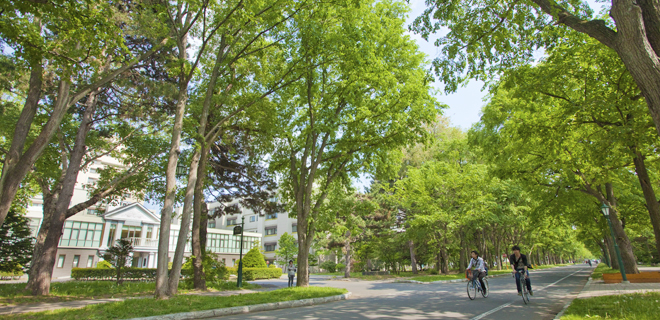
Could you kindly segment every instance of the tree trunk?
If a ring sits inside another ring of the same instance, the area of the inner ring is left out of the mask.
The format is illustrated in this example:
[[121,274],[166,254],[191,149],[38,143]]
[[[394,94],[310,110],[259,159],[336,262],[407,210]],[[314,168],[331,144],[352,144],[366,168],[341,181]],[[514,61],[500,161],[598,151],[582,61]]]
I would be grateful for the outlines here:
[[613,187],[611,183],[606,183],[607,198],[610,206],[610,220],[615,233],[616,238],[615,240],[618,244],[626,273],[636,274],[640,273],[637,267],[636,259],[633,252],[631,243],[624,229],[620,219],[618,217],[617,202],[613,192]]
[[411,258],[412,272],[414,274],[418,274],[417,267],[417,262],[415,256],[414,248],[414,244],[413,240],[409,240],[408,243]]
[[193,199],[197,177],[197,169],[200,155],[198,150],[194,152],[189,170],[188,179],[182,212],[180,228],[171,271],[169,273],[168,294],[172,296],[177,294],[178,287],[185,249],[188,238],[187,238],[190,228],[190,218],[193,205]]
[[299,270],[297,279],[296,286],[301,287],[309,287],[309,279],[307,270],[309,266],[308,260],[309,256],[309,249],[311,245],[311,239],[308,239],[307,222],[301,218],[299,214],[297,218],[298,226],[298,247],[297,270]]
[[345,278],[350,278],[351,264],[351,258],[352,260],[351,253],[351,252],[350,231],[348,231],[349,238],[347,240],[345,246],[346,253],[345,256],[345,266],[346,264],[344,275]]
[[645,165],[644,158],[636,148],[632,148],[635,155],[633,159],[638,179],[642,189],[646,203],[646,207],[649,213],[654,232],[656,245],[656,251],[660,254],[660,203],[658,202],[653,189],[647,169]]
[[202,252],[206,252],[207,235],[208,227],[208,208],[206,202],[202,202],[201,218],[200,225],[200,242],[201,250]]
[[[155,297],[161,299],[168,297],[169,290],[168,264],[170,231],[171,219],[176,192],[176,169],[180,152],[180,147],[183,119],[188,99],[188,88],[189,80],[185,71],[182,69],[179,75],[179,84],[175,117],[172,133],[171,143],[168,155],[168,161],[166,171],[166,188],[163,206],[161,213],[160,229],[158,250]],[[178,42],[179,61],[187,61],[187,54],[188,34],[183,34]]]
[[606,246],[608,250],[610,261],[610,265],[612,269],[618,269],[620,268],[618,262],[615,250],[613,244],[612,238],[609,234],[611,232],[607,232],[609,233],[605,236],[605,240]]
[[[206,282],[203,267],[203,257],[205,253],[202,251],[202,247],[200,234],[202,219],[204,201],[204,187],[205,179],[201,178],[198,178],[195,187],[194,208],[192,237],[192,249],[194,257],[193,264],[193,280],[195,289],[200,290],[206,290]],[[198,177],[206,177],[206,171],[209,155],[209,151],[208,144],[204,144],[201,148],[201,157],[198,168]]]
[[[466,246],[465,236],[462,232],[460,235],[461,247],[459,254],[459,270],[462,274],[467,268],[468,264],[468,250]],[[439,268],[438,271],[440,270]]]

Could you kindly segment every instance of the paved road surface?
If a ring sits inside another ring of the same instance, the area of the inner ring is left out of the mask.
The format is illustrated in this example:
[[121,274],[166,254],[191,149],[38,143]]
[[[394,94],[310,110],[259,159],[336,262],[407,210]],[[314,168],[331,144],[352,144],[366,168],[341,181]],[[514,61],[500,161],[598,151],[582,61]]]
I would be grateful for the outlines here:
[[[492,319],[496,320],[523,319],[552,319],[572,297],[576,296],[587,280],[591,270],[588,266],[579,265],[534,271],[531,276],[534,294],[529,305],[525,305],[517,294],[513,278],[507,276],[489,279],[491,291],[489,298],[479,297],[475,300],[469,300],[466,293],[466,286],[465,282],[457,283],[434,284],[424,285],[418,284],[357,281],[348,282],[312,277],[311,285],[346,288],[354,294],[350,300],[308,307],[286,309],[219,318],[223,320],[236,319],[302,319],[306,320],[323,319],[412,319],[416,320],[429,319]],[[286,286],[286,280],[271,280],[257,283]]]

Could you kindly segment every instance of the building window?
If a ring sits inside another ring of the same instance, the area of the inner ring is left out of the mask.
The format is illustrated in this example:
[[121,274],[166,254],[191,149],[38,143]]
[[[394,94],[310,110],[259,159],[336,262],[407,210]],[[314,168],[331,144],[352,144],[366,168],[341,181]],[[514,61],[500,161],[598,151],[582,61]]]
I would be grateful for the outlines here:
[[103,211],[99,209],[87,209],[87,214],[92,215],[94,215],[99,216],[103,214]]
[[65,224],[63,233],[61,237],[59,245],[62,246],[85,247],[100,247],[103,225],[102,223],[92,223],[76,221],[66,221]]
[[95,168],[90,168],[90,171],[88,172],[93,173],[97,173],[97,169]]
[[266,216],[266,220],[275,219],[277,218],[277,213],[273,213],[271,214],[267,214]]
[[227,226],[237,225],[237,219],[233,219],[229,220],[228,218],[227,222]]
[[208,223],[208,227],[211,228],[215,228],[216,226],[216,221],[214,220],[209,220]]
[[270,244],[266,244],[264,245],[264,249],[266,252],[270,252],[275,251],[276,245],[277,244],[272,243]]
[[124,225],[122,228],[121,238],[123,239],[130,238],[141,238],[141,235],[142,227],[134,226],[128,226]]
[[108,247],[112,246],[114,241],[117,227],[117,223],[113,223],[110,225],[110,229],[108,233],[108,238],[107,245]]
[[226,265],[226,259],[224,258],[222,258],[222,264],[225,265]]
[[266,235],[276,235],[277,233],[277,228],[271,228],[264,230],[266,231]]
[[86,266],[88,268],[92,268],[93,266],[94,257],[93,255],[89,255],[88,258]]
[[250,222],[253,222],[258,221],[258,216],[255,215],[250,217]]
[[59,255],[58,258],[57,264],[57,268],[63,268],[65,260],[65,255]]
[[149,226],[148,228],[147,226],[147,230],[146,237],[148,239],[152,239],[153,233],[153,227]]
[[235,266],[236,264],[236,259],[232,259],[232,266]]
[[293,233],[297,233],[297,225],[292,225],[292,231]]
[[74,255],[72,266],[73,268],[77,268],[79,264],[80,256],[81,255]]

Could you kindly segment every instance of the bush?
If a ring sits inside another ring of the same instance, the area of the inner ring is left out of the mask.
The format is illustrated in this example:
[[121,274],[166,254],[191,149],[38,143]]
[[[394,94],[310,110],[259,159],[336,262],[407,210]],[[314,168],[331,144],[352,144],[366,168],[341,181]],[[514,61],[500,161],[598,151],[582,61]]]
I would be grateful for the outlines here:
[[[0,272],[0,279],[3,280],[11,280],[17,277],[20,277],[24,275],[24,273],[21,269],[10,272]],[[23,267],[19,265],[21,268]]]
[[278,268],[243,268],[243,279],[246,281],[250,281],[260,279],[266,279],[279,278],[282,274],[282,270]]
[[437,275],[439,274],[438,270],[434,269],[430,269],[429,272],[429,274],[433,275]]
[[102,260],[98,262],[96,268],[101,269],[111,269],[113,268],[111,264],[108,261]]
[[[94,268],[72,268],[71,277],[77,280],[116,280],[117,274],[116,269]],[[130,268],[122,268],[122,279],[127,280],[154,280],[156,275],[156,268]]]
[[321,268],[331,273],[336,272],[336,268],[337,266],[335,262],[333,261],[327,261],[320,264],[320,268]]
[[[265,258],[261,253],[258,247],[255,247],[248,251],[248,252],[243,258],[243,268],[267,268],[266,261],[265,263]],[[236,261],[236,266],[239,266],[240,260]]]
[[230,275],[237,275],[237,267],[226,267],[227,270]]
[[279,268],[274,264],[270,264],[269,267],[270,268]]
[[343,271],[346,267],[347,266],[342,263],[340,263],[336,265],[337,272],[338,271]]
[[[228,280],[230,275],[227,267],[222,263],[213,258],[213,254],[206,254],[203,259],[203,269],[205,274],[205,278],[207,282],[213,282],[219,280]],[[192,278],[194,273],[192,264],[194,259],[191,256],[182,266],[181,274],[186,277]]]

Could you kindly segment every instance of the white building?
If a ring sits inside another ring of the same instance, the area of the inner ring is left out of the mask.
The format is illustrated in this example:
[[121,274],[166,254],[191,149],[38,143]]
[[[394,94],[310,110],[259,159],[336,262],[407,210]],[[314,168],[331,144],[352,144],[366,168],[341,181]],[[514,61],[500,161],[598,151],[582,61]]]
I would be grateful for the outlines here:
[[[129,195],[125,195],[123,201],[114,201],[103,207],[94,206],[71,217],[65,223],[58,249],[53,278],[70,278],[72,268],[91,268],[96,266],[102,253],[119,239],[130,240],[134,248],[132,266],[142,268],[155,268],[157,261],[157,252],[160,222],[160,213],[148,209]],[[208,228],[206,249],[217,254],[219,259],[229,266],[233,266],[238,257],[240,248],[239,237],[233,236],[231,231],[224,228],[212,228]],[[105,157],[93,164],[88,172],[79,172],[76,185],[70,206],[89,200],[86,185],[95,183],[99,178],[97,169],[107,166],[123,166],[117,161],[109,157]],[[31,229],[35,236],[43,218],[43,198],[39,196],[32,199],[32,205],[28,208],[26,216],[31,219]],[[168,259],[172,261],[180,228],[178,218],[171,224]],[[249,250],[256,241],[262,242],[262,234],[254,232],[245,232],[244,237],[244,251]],[[184,255],[189,256],[191,250],[189,241]],[[180,208],[176,211],[180,214]]]
[[[245,218],[245,224],[244,231],[249,232],[263,234],[263,239],[261,246],[267,261],[270,264],[275,262],[275,250],[278,249],[278,242],[281,236],[285,233],[292,235],[297,239],[297,220],[293,218],[289,218],[287,213],[279,213],[268,215],[255,214],[251,209],[241,208],[241,213],[232,215],[228,215],[222,216],[214,220],[209,220],[209,227],[229,230],[233,229],[236,225],[240,225],[243,217]],[[209,213],[216,208],[220,207],[220,202],[208,203]]]

